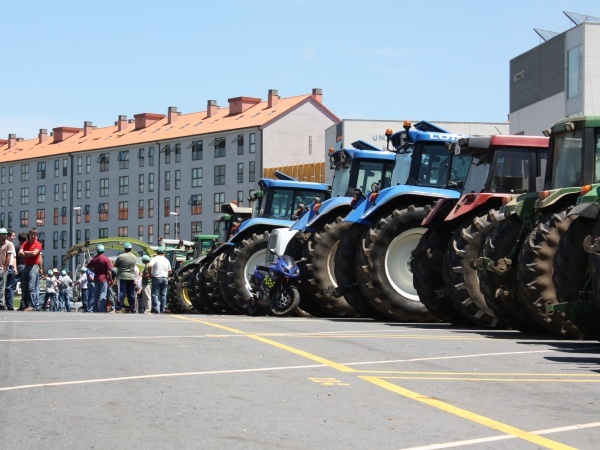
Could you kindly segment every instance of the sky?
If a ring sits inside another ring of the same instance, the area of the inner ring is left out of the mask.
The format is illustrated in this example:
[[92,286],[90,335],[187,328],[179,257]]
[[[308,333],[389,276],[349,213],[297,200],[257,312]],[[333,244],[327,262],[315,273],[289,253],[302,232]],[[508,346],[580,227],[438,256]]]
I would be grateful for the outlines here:
[[533,28],[562,32],[574,26],[562,11],[600,16],[600,3],[589,0],[424,0],[420,1],[388,0],[174,0],[168,2],[153,0],[101,0],[97,2],[31,0],[4,2],[0,30],[0,139],[7,139],[10,133],[29,140],[36,137],[40,128],[81,127],[86,120],[99,127],[113,125],[119,115],[133,116],[145,112],[166,114],[169,106],[176,106],[182,114],[206,110],[207,100],[216,100],[219,106],[227,107],[229,98],[244,96],[266,98],[269,89],[277,89],[281,97],[309,94],[313,88],[322,88],[324,104],[341,119],[454,121],[461,122],[506,122],[509,114],[509,61],[543,42]]

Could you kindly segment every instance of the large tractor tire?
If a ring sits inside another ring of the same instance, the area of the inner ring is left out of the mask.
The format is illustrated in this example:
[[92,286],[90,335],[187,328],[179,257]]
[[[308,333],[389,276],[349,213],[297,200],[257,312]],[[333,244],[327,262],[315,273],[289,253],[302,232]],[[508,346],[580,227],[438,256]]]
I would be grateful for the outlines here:
[[586,336],[596,339],[600,339],[600,310],[596,304],[585,304],[579,305],[579,297],[580,291],[591,291],[592,287],[587,268],[591,261],[590,255],[584,250],[583,245],[585,237],[592,234],[596,222],[588,218],[576,217],[572,222],[565,234],[560,239],[557,251],[553,261],[553,281],[559,303],[567,302],[571,306],[579,307],[581,311],[573,311],[573,315],[569,315],[570,319]]
[[510,214],[494,225],[484,243],[482,256],[489,259],[493,265],[493,270],[484,270],[479,273],[480,289],[489,308],[493,311],[497,318],[511,328],[526,333],[542,333],[546,331],[533,317],[520,299],[517,284],[517,257],[522,243],[518,241],[523,227],[521,222],[516,214]]
[[476,217],[468,224],[456,230],[451,237],[445,257],[443,276],[449,295],[457,310],[461,312],[470,322],[487,328],[494,329],[504,326],[487,305],[483,295],[480,290],[479,272],[470,265],[475,263],[481,255],[482,248],[485,240],[493,226],[503,215],[494,210],[490,210],[487,214]]
[[448,322],[455,325],[463,325],[469,323],[465,316],[455,307],[446,289],[442,273],[444,260],[444,255],[448,248],[448,244],[451,235],[450,231],[440,230],[436,227],[427,230],[412,253],[411,268],[413,275],[413,285],[416,290],[420,300],[431,313],[443,322]]
[[195,283],[195,272],[196,266],[187,268],[185,267],[181,269],[175,282],[174,289],[169,292],[171,298],[170,301],[172,311],[185,314],[196,313],[193,303],[196,288]]
[[[600,308],[600,254],[591,254],[589,264],[589,271],[592,282],[593,298],[596,304],[596,306]],[[595,243],[597,239],[600,239],[600,220],[596,224],[590,237],[591,238],[589,243],[591,244]]]
[[337,297],[331,295],[331,288],[338,288],[334,272],[335,256],[338,250],[341,236],[344,230],[343,218],[337,217],[334,223],[326,223],[323,228],[308,235],[302,250],[302,257],[306,259],[302,272],[303,286],[306,292],[326,314],[336,317],[358,317],[359,313],[347,303],[343,296]]
[[[298,306],[294,311],[294,315],[305,318],[314,317],[319,317],[323,315],[313,298],[309,296],[305,288],[304,283],[299,283],[298,289],[300,294],[300,302]],[[298,232],[289,242],[284,253],[293,257],[298,261],[301,259],[305,240],[306,240],[310,233],[304,232]],[[306,270],[304,262],[298,262],[302,274]]]
[[529,234],[521,250],[518,267],[518,279],[520,295],[522,300],[536,321],[547,330],[556,335],[569,339],[583,339],[583,333],[571,322],[558,315],[547,312],[546,303],[557,304],[558,300],[553,282],[553,260],[558,248],[559,241],[565,233],[573,220],[573,216],[567,217],[568,208],[542,218],[537,225]]
[[257,265],[264,265],[266,260],[267,250],[270,233],[266,231],[260,235],[253,234],[237,243],[229,253],[223,268],[221,281],[225,284],[227,298],[234,308],[241,311],[245,314],[248,303],[251,297],[249,279]]
[[357,253],[359,246],[359,242],[365,230],[364,225],[346,222],[341,223],[342,231],[337,251],[335,255],[334,264],[334,274],[339,290],[340,288],[347,303],[364,317],[381,318],[382,314],[378,310],[373,307],[363,295],[359,287],[357,275]]
[[207,309],[214,313],[220,314],[230,312],[223,294],[219,281],[219,276],[226,254],[224,253],[214,259],[202,273],[203,289],[206,295],[207,301]]
[[426,230],[420,224],[431,209],[428,207],[410,205],[405,209],[397,209],[387,214],[366,230],[362,237],[360,246],[357,252],[357,277],[362,294],[369,302],[374,307],[389,319],[405,322],[435,322],[439,320],[431,315],[420,301],[413,285],[413,276],[410,267],[411,254]]

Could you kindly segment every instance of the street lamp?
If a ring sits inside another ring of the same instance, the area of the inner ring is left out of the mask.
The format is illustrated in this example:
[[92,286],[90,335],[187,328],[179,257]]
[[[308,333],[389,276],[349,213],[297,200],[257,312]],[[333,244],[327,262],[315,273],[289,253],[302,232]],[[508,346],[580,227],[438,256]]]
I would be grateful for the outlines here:
[[[77,211],[81,210],[81,206],[75,206],[77,207],[73,207],[73,211],[71,219],[71,247],[76,244],[75,243],[75,223]],[[71,274],[74,278],[75,276],[75,272],[76,268],[75,266],[76,262],[76,258],[72,258],[71,261]]]
[[175,239],[178,239],[178,219],[179,213],[174,212],[170,212],[170,215],[175,216]]

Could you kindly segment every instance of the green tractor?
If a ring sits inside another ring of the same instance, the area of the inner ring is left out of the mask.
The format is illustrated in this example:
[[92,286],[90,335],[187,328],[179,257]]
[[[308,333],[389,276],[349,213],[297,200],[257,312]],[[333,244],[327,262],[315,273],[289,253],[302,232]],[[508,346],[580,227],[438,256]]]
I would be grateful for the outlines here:
[[505,219],[497,223],[484,243],[483,256],[476,264],[483,269],[480,275],[480,287],[487,304],[499,318],[513,328],[526,332],[539,332],[544,330],[566,338],[579,339],[585,337],[580,329],[563,314],[555,314],[552,307],[560,302],[553,280],[556,268],[555,261],[560,242],[577,216],[570,213],[580,195],[581,187],[598,181],[600,173],[595,162],[598,156],[597,135],[600,118],[583,116],[560,120],[543,133],[550,137],[549,151],[545,182],[545,189],[535,194],[524,194],[501,208],[505,215]]

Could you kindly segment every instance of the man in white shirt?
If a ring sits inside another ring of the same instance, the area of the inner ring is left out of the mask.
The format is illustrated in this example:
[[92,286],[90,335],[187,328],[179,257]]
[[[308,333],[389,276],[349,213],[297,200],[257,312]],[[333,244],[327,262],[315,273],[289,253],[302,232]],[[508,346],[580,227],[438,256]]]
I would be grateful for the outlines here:
[[[9,252],[9,241],[7,240],[8,232],[5,228],[0,228],[0,310],[6,310],[7,308],[4,297],[5,295],[6,277],[9,266],[13,256]],[[12,251],[14,252],[14,246]]]
[[165,252],[163,247],[159,246],[157,250],[157,255],[152,258],[148,264],[152,279],[152,285],[151,289],[153,306],[151,312],[164,314],[166,307],[167,300],[168,278],[172,271],[171,264],[164,254]]
[[15,280],[17,272],[16,253],[13,241],[16,233],[12,230],[7,232],[6,242],[7,248],[6,252],[10,257],[8,262],[8,266],[4,268],[5,279],[4,290],[4,302],[7,310],[14,310],[13,302],[16,285],[16,280]]

